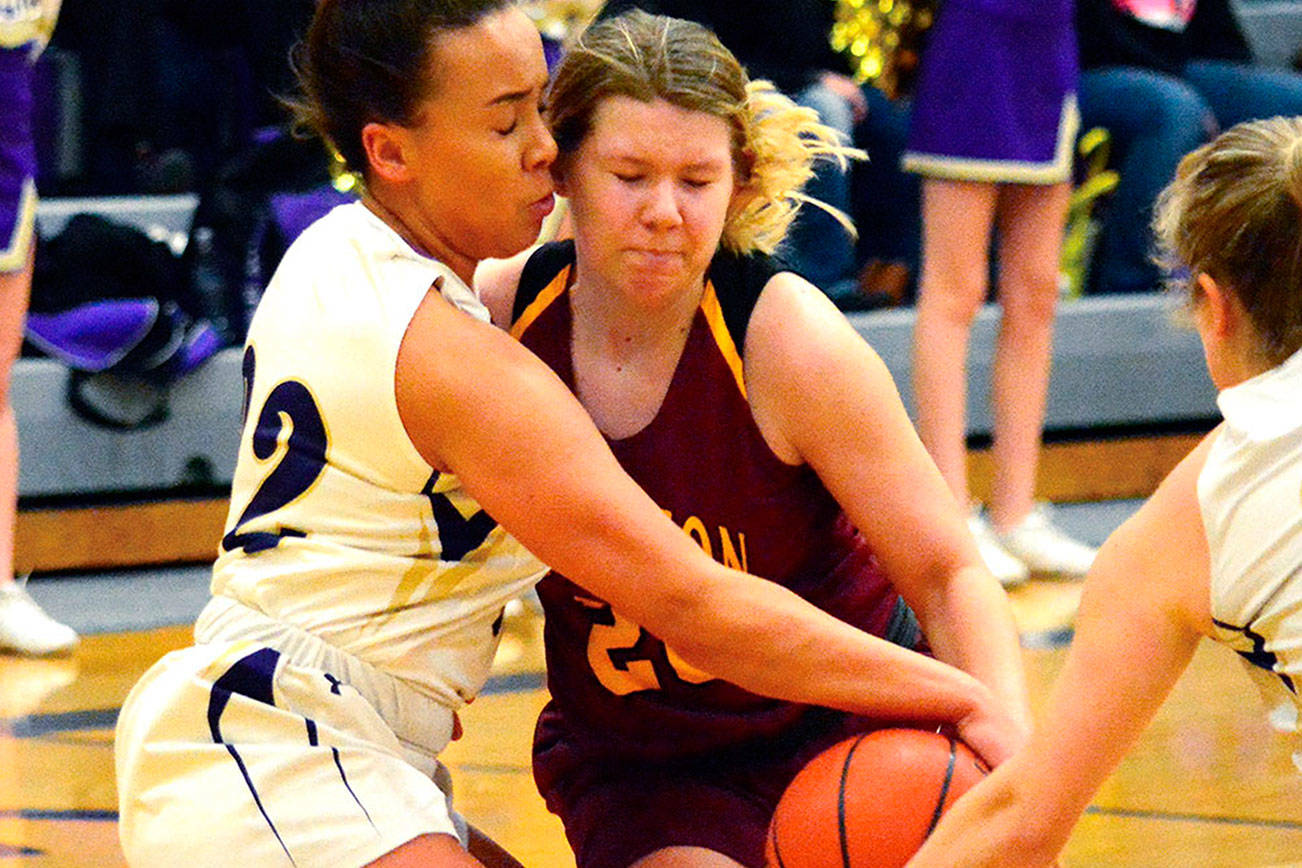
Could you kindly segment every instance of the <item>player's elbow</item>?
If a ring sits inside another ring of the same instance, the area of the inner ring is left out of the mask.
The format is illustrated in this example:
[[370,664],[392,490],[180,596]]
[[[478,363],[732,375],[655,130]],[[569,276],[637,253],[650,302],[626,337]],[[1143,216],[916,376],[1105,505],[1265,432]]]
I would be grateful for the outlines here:
[[736,578],[728,570],[702,554],[698,567],[689,575],[681,575],[658,585],[652,598],[645,600],[646,617],[639,622],[673,649],[678,656],[691,665],[721,676],[737,654],[738,637],[750,634],[748,627],[739,620],[737,609],[728,602],[732,594],[726,590]]

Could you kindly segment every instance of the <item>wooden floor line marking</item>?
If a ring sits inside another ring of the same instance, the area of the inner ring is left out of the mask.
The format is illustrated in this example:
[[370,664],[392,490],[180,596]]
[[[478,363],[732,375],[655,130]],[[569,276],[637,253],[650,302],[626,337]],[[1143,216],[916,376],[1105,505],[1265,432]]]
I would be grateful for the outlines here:
[[34,738],[72,731],[114,729],[120,710],[120,708],[110,709],[92,709],[53,713],[38,713],[8,720],[0,719],[0,726],[6,727],[15,738]]
[[0,819],[48,820],[63,821],[107,821],[116,822],[118,818],[118,812],[113,810],[100,810],[78,809],[61,810],[41,809],[18,809],[14,810],[0,810]]
[[1302,822],[1288,820],[1260,819],[1190,813],[1091,806],[1085,812],[1090,815],[1111,816],[1138,819],[1151,819],[1214,824],[1249,826],[1280,829],[1302,830]]

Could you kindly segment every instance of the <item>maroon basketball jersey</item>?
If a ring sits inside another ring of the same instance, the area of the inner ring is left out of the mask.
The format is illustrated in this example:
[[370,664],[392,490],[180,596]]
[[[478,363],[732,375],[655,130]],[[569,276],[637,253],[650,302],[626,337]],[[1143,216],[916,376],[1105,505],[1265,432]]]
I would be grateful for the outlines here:
[[[835,616],[880,636],[894,632],[909,647],[917,641],[916,626],[862,539],[811,468],[786,464],[773,454],[755,423],[745,395],[741,356],[746,323],[762,288],[776,270],[767,258],[720,254],[711,267],[706,289],[662,407],[646,428],[628,438],[608,441],[619,462],[665,512],[714,559],[785,586]],[[613,752],[649,759],[689,756],[778,735],[800,719],[807,707],[761,697],[689,666],[661,641],[558,573],[551,572],[538,587],[546,615],[545,636],[548,682],[553,699],[539,728],[563,737],[604,741]],[[571,242],[547,245],[534,254],[523,272],[512,332],[574,389],[571,349],[571,311],[566,287],[575,251]]]

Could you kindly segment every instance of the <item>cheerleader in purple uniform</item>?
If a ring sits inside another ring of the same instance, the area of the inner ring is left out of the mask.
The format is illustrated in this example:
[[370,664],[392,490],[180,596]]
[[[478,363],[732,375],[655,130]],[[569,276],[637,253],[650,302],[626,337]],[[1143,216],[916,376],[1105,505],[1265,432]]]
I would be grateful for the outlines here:
[[998,299],[1002,309],[992,388],[995,474],[986,517],[974,511],[969,521],[989,566],[1005,585],[1018,584],[1032,572],[1083,577],[1095,551],[1060,532],[1033,496],[1048,382],[1060,251],[1069,193],[1073,148],[1078,122],[1075,93],[1078,69],[1071,0],[945,0],[922,59],[904,168],[923,176],[923,256],[914,344],[914,388],[919,433],[960,503],[970,502],[966,471],[966,357],[972,321],[988,294],[990,230],[998,227]]
[[31,123],[33,63],[48,39],[57,15],[58,0],[0,0],[0,651],[34,655],[66,653],[76,646],[77,636],[70,628],[51,619],[30,597],[21,583],[14,581],[13,549],[18,467],[17,428],[8,392],[13,363],[21,348],[24,319],[31,286],[36,193],[35,189],[36,159]]

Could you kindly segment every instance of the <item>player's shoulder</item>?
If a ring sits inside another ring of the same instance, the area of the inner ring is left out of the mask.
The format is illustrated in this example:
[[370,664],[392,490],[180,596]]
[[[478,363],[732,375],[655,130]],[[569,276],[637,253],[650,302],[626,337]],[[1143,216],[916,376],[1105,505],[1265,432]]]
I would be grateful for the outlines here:
[[[793,341],[809,340],[811,349],[829,348],[824,338],[831,332],[845,331],[849,326],[844,315],[819,288],[790,268],[779,258],[744,261],[738,279],[741,290],[730,293],[734,305],[744,305],[747,327],[747,351],[778,341],[787,351]],[[740,319],[740,312],[733,312],[734,318]],[[720,297],[723,304],[724,295],[721,291]]]
[[[553,297],[565,283],[577,257],[574,241],[567,239],[543,244],[514,258],[513,293],[509,321],[513,325],[543,296]],[[549,293],[549,287],[557,291]]]
[[761,297],[777,276],[785,272],[785,267],[779,259],[762,253],[741,253],[721,248],[712,259],[707,272],[707,278],[723,321],[736,346],[744,352],[752,318]]
[[336,268],[344,261],[357,258],[358,253],[365,250],[369,227],[368,214],[360,203],[350,203],[336,206],[307,226],[290,244],[282,260],[293,262],[300,267],[312,267],[324,271]]

